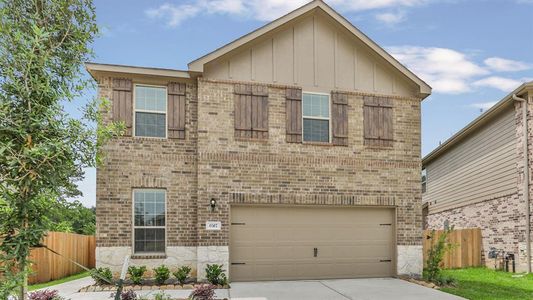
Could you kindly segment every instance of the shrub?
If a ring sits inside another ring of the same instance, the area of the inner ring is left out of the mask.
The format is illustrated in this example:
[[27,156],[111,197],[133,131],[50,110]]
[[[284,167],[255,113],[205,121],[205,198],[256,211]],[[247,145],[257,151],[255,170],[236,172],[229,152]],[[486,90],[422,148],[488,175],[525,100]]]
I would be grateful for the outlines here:
[[[126,291],[122,291],[121,296],[121,300],[135,300],[139,299],[136,293],[132,290],[128,290]],[[116,294],[112,292],[111,297],[114,298]]]
[[137,267],[133,266],[130,266],[128,269],[128,273],[130,276],[130,278],[134,284],[141,284],[143,276],[147,269],[146,270],[146,266],[141,266]]
[[28,300],[63,300],[64,298],[58,295],[58,291],[56,290],[40,290],[42,291],[37,291],[33,292],[28,295]]
[[164,292],[163,291],[156,293],[154,296],[154,300],[172,300],[172,298]]
[[438,285],[439,286],[456,286],[457,282],[453,277],[445,276],[441,274],[436,278],[434,283]]
[[113,276],[111,270],[108,268],[95,268],[90,271],[91,276],[95,281],[98,285],[111,284],[113,283]]
[[155,282],[160,285],[164,284],[166,280],[170,277],[170,272],[167,266],[162,265],[154,269],[155,277]]
[[191,267],[187,266],[182,266],[175,272],[173,274],[176,278],[179,284],[183,285],[187,279],[191,271]]
[[223,265],[213,264],[212,265],[208,264],[205,270],[206,272],[206,277],[208,281],[209,282],[214,285],[226,285],[227,283],[227,279],[225,274],[225,270],[223,269]]
[[423,271],[423,278],[428,281],[438,284],[438,280],[441,276],[441,271],[440,267],[443,257],[447,251],[451,250],[454,246],[447,241],[449,234],[453,231],[453,227],[449,229],[445,229],[435,242],[435,230],[432,231],[429,237],[431,240],[431,246],[428,251],[427,254],[426,266]]
[[196,287],[191,294],[190,293],[189,299],[194,300],[210,300],[214,299],[214,293],[215,286],[214,286],[210,284],[204,284]]

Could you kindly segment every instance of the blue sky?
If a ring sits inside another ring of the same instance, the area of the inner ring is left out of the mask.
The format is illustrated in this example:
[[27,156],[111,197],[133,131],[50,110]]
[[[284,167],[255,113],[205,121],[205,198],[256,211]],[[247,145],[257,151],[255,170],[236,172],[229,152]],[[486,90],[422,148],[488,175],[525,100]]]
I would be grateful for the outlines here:
[[[426,154],[448,138],[516,87],[522,82],[533,80],[533,24],[530,20],[533,12],[533,0],[326,0],[326,2],[433,87],[433,94],[422,103],[422,155]],[[96,55],[95,62],[181,69],[187,70],[187,63],[227,43],[308,2],[304,0],[144,0],[95,0],[98,22],[103,32],[93,45]],[[88,206],[95,205],[95,170],[87,170],[86,179],[78,185],[85,196],[78,199]],[[71,104],[68,108],[74,115],[84,100]],[[94,91],[87,91],[87,98],[94,96]]]

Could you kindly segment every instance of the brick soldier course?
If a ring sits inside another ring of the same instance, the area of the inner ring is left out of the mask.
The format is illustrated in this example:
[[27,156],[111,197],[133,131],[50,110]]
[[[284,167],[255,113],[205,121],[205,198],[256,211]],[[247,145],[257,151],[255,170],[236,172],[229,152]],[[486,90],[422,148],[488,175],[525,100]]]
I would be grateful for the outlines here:
[[[134,96],[126,93],[125,99],[117,90],[117,81],[122,80],[135,84],[167,86],[183,83],[185,96],[184,116],[167,112],[174,117],[186,117],[181,129],[167,127],[168,131],[184,132],[184,136],[168,134],[168,138],[138,137],[131,133],[111,140],[104,146],[105,164],[97,169],[97,266],[108,266],[118,273],[125,255],[132,255],[132,264],[155,266],[165,264],[172,267],[187,264],[193,266],[193,275],[203,280],[206,263],[220,263],[229,268],[229,236],[231,207],[235,205],[260,205],[370,207],[395,208],[396,269],[398,274],[421,274],[421,241],[422,219],[420,177],[420,101],[428,95],[417,91],[404,93],[337,87],[322,89],[325,94],[340,93],[339,113],[332,113],[332,138],[337,138],[338,143],[295,142],[289,136],[288,89],[308,90],[305,84],[221,78],[214,73],[205,73],[108,65],[88,64],[87,68],[98,83],[99,96],[110,99],[112,108],[105,112],[105,121],[125,120],[126,126],[133,111],[128,101],[135,101]],[[139,256],[133,253],[133,190],[139,188],[162,189],[166,190],[166,248],[164,254]],[[268,127],[241,131],[236,118],[241,118],[238,101],[240,85],[253,88],[258,86],[267,104],[256,121]],[[392,133],[392,138],[377,143],[368,139],[369,130],[370,122],[364,111],[369,100],[385,98],[390,110],[390,128],[378,129]],[[334,14],[322,1],[315,1],[299,9],[302,14],[314,10]],[[221,230],[206,230],[207,221],[221,221]],[[210,206],[211,199],[217,201],[214,210]]]

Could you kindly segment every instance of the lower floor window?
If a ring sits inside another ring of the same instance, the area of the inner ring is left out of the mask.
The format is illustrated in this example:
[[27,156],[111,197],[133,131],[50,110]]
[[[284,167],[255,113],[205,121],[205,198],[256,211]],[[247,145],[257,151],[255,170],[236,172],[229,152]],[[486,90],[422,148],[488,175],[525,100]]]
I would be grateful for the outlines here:
[[148,189],[137,189],[133,191],[134,209],[134,253],[138,254],[149,253],[165,253],[166,229],[166,200],[165,202],[166,194],[164,190]]

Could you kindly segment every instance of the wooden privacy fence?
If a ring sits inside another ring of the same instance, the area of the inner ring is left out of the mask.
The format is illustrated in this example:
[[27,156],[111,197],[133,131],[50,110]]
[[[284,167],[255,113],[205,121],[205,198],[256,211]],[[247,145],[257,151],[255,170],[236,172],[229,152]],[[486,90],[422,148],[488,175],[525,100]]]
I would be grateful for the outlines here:
[[[454,248],[445,254],[442,263],[442,267],[447,269],[454,268],[460,268],[482,266],[482,243],[481,228],[472,228],[470,229],[463,229],[453,230],[448,237],[448,242],[454,245]],[[431,235],[431,230],[425,230],[423,238],[423,247],[424,265],[426,262],[427,254],[432,242],[436,242],[438,238],[443,232],[443,230],[435,230],[435,238],[432,240],[427,238]]]
[[30,258],[34,263],[32,266],[33,275],[28,279],[30,284],[46,282],[58,279],[84,271],[83,269],[77,266],[68,260],[68,258],[86,267],[91,268],[95,268],[95,253],[96,245],[94,236],[83,235],[71,233],[57,232],[49,232],[44,239],[42,244],[64,256],[59,256],[44,248],[36,248],[31,251]]

